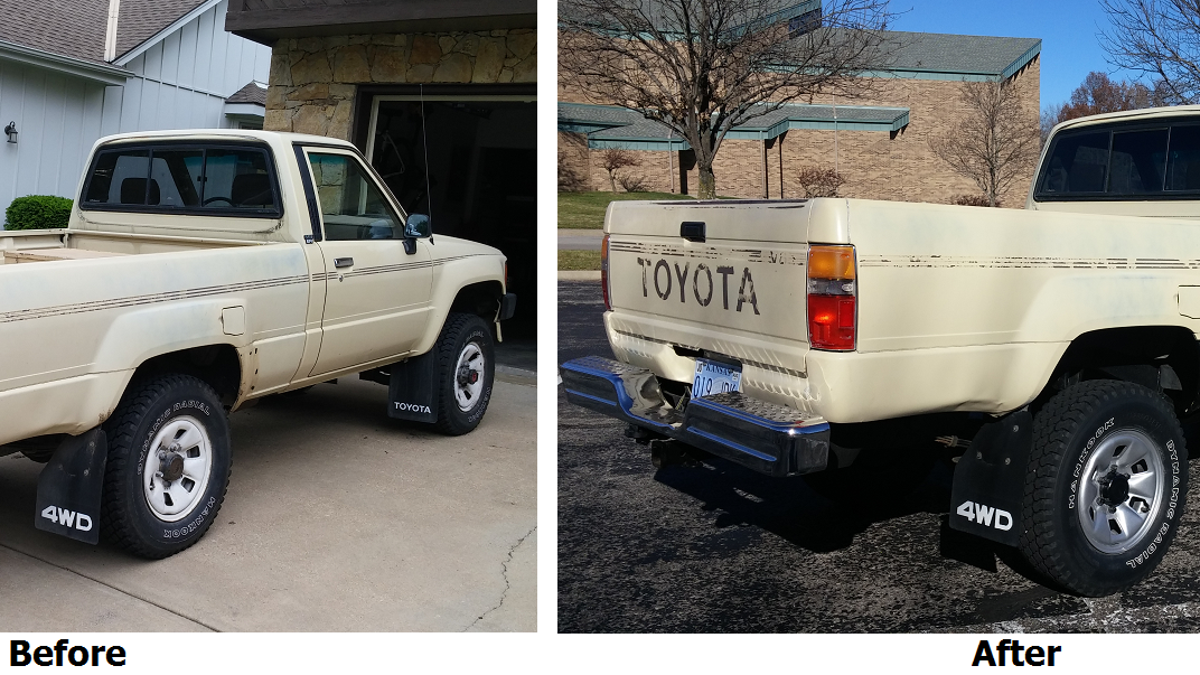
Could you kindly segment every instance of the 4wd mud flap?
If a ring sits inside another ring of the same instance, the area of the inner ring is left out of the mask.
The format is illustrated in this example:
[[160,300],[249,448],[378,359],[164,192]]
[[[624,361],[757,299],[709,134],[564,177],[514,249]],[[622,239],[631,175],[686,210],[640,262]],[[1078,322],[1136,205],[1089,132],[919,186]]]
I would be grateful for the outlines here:
[[956,466],[953,477],[949,523],[952,529],[972,534],[1009,546],[1017,546],[1022,531],[1020,516],[1024,485],[1032,439],[1032,417],[1028,411],[1021,410],[982,427]]
[[755,399],[735,391],[690,401],[682,414],[666,402],[651,371],[601,357],[590,356],[566,362],[560,366],[564,388],[570,402],[625,421],[663,437],[675,439],[765,474],[775,476],[799,475],[824,469],[827,465],[829,446],[829,424],[818,417],[787,407]]
[[102,492],[107,454],[106,434],[100,429],[95,428],[79,436],[68,437],[61,443],[39,475],[36,499],[35,528],[91,544],[98,544]]

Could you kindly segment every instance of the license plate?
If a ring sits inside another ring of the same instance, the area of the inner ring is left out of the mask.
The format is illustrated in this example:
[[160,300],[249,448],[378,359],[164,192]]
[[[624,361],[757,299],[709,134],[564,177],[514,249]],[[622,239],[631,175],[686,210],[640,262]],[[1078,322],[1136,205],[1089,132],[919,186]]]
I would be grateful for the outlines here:
[[697,398],[730,391],[741,391],[741,372],[739,366],[734,366],[702,359],[697,359],[692,391],[692,397]]

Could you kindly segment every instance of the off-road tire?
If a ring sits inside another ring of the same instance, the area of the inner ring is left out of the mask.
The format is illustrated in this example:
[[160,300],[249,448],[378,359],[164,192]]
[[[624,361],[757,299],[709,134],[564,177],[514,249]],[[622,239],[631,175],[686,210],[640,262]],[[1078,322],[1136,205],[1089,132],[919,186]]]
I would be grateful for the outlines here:
[[[170,374],[132,383],[105,427],[108,443],[100,530],[106,538],[138,556],[154,559],[164,558],[184,550],[198,541],[213,523],[226,493],[232,465],[230,433],[226,413],[214,391],[205,382],[188,375]],[[167,460],[158,456],[168,440],[179,446],[173,453],[163,450]],[[169,485],[154,470],[165,468]],[[170,468],[163,462],[177,457],[178,461]]]
[[1180,425],[1168,399],[1151,389],[1125,381],[1097,380],[1078,383],[1056,394],[1034,417],[1033,444],[1024,489],[1019,550],[1036,569],[1067,590],[1086,596],[1104,596],[1126,589],[1146,577],[1163,558],[1182,518],[1188,477],[1186,449]]
[[[434,425],[439,432],[449,435],[461,435],[476,429],[485,414],[494,385],[494,342],[488,325],[477,314],[451,313],[446,320],[434,349],[438,360],[438,418]],[[477,374],[475,382],[464,382],[461,371],[464,365]]]

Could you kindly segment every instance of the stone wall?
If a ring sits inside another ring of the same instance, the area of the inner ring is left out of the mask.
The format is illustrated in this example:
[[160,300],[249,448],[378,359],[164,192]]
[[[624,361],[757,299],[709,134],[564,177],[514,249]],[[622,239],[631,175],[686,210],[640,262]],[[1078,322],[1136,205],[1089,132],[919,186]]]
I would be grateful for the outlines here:
[[[853,101],[838,100],[849,105],[901,107],[910,109],[909,125],[897,132],[839,130],[836,134],[831,130],[792,130],[767,144],[765,193],[771,198],[800,198],[805,195],[796,178],[799,171],[807,167],[837,168],[845,181],[839,192],[840,196],[889,200],[949,203],[957,196],[983,194],[971,179],[955,173],[931,151],[930,140],[949,133],[966,112],[959,100],[960,81],[888,78],[875,80],[871,93]],[[744,140],[725,140],[713,165],[718,195],[761,199],[764,195],[763,142]],[[679,153],[674,154],[675,175],[672,179],[668,152],[635,152],[641,165],[626,170],[645,175],[650,190],[679,192]],[[1027,113],[1036,128],[1039,111],[1040,59],[1036,58],[1009,82],[1016,86]],[[589,189],[608,190],[607,173],[599,166],[599,151],[590,151],[590,165],[573,155],[577,171],[585,175]],[[1023,207],[1035,166],[1029,165],[1026,178],[1016,182],[1001,198],[1003,207]],[[698,185],[698,172],[693,168],[686,173],[689,191],[694,194]],[[816,96],[798,102],[824,104],[834,102],[831,97]],[[559,95],[582,101],[583,97],[560,87]],[[560,149],[576,146],[560,134]]]
[[350,140],[357,84],[461,84],[536,83],[536,33],[532,28],[463,33],[385,34],[315,37],[278,40],[273,51],[264,125],[267,130],[300,132]]

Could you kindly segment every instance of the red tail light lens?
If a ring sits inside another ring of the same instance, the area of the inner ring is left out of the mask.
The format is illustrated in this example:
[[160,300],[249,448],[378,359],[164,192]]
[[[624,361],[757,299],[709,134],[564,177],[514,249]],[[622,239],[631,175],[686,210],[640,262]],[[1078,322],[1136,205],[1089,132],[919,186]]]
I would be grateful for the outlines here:
[[601,281],[604,304],[607,311],[612,309],[610,298],[610,293],[608,279],[609,253],[609,235],[605,234],[602,240],[601,253]]
[[856,309],[857,287],[854,250],[852,246],[836,246],[814,245],[809,248],[807,273],[808,279],[807,307],[809,340],[811,348],[836,351],[852,351],[856,344]]

